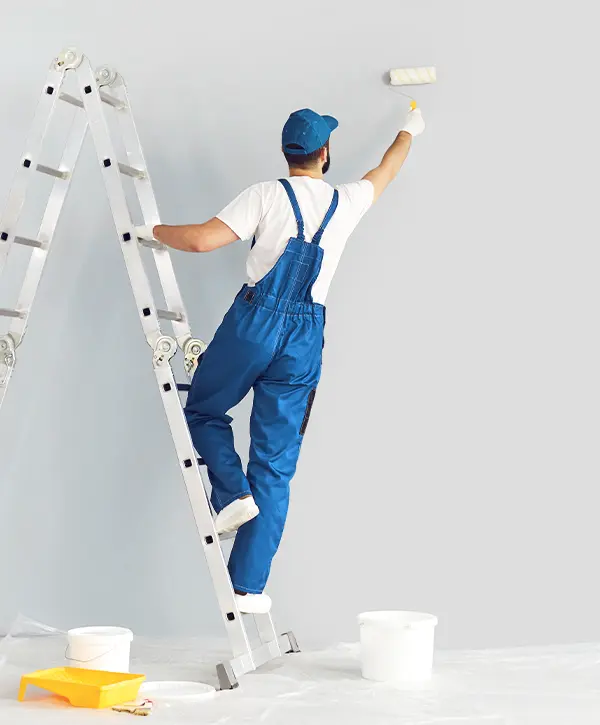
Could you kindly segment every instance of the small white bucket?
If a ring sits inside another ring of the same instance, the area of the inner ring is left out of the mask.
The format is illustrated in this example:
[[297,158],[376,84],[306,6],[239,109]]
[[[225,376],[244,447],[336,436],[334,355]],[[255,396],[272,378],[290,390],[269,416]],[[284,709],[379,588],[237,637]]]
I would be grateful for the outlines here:
[[439,619],[433,615],[424,613],[401,611],[365,612],[359,615],[362,673],[365,679],[380,681],[414,683],[425,682],[431,678],[433,661],[435,627]]
[[68,644],[65,656],[69,666],[79,668],[129,673],[130,647],[134,632],[126,628],[97,626],[72,629],[68,631]]

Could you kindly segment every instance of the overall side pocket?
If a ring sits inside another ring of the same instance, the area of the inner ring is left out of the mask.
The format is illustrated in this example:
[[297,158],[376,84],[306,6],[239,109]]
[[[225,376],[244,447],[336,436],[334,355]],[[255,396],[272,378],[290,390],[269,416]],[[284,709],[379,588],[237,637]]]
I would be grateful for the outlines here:
[[307,428],[310,416],[316,393],[316,389],[312,389],[309,394],[306,408],[302,423],[300,429],[300,435],[303,436]]

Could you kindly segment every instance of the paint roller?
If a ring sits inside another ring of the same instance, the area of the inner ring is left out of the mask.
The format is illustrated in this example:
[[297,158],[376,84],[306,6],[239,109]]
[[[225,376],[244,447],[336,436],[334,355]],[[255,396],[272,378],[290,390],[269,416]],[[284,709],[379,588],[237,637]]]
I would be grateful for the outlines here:
[[[436,70],[434,66],[428,67],[406,68],[391,69],[389,73],[390,86],[399,86],[428,84],[436,82]],[[412,111],[418,106],[414,98],[406,93],[399,91],[398,92],[411,100],[410,106]]]

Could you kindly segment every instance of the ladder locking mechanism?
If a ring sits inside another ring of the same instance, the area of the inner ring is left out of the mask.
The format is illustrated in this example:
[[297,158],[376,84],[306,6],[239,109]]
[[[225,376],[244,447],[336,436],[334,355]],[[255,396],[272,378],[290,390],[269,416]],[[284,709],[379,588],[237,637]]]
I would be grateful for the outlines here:
[[66,69],[75,69],[80,65],[83,59],[83,54],[74,47],[68,47],[61,52],[53,62],[54,66],[57,70]]
[[183,348],[184,356],[184,367],[187,374],[190,375],[194,372],[198,364],[198,360],[207,348],[207,344],[200,340],[191,338],[185,344]]
[[95,78],[98,86],[116,86],[122,83],[122,79],[119,73],[115,70],[106,66],[102,66],[97,69],[95,73]]
[[112,106],[117,110],[124,110],[128,107],[121,99],[108,94],[103,91],[101,87],[116,87],[124,85],[123,80],[119,73],[113,69],[104,66],[97,69],[95,75],[96,82],[100,90],[99,92],[101,100],[108,105]]
[[3,386],[7,382],[15,363],[15,346],[11,335],[8,334],[0,338],[0,386]]
[[161,367],[168,364],[169,360],[173,357],[177,349],[176,341],[172,338],[167,336],[160,336],[157,341],[154,349],[153,362],[154,367]]

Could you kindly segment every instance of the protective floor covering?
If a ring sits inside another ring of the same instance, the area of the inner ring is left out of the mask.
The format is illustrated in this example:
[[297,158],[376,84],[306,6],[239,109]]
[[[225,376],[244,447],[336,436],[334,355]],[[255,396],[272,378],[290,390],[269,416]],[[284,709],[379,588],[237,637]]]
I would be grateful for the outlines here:
[[[61,637],[9,638],[0,650],[6,659],[0,667],[0,723],[40,725],[102,723],[152,722],[230,725],[259,722],[268,725],[375,725],[386,724],[438,725],[597,725],[600,721],[600,645],[469,652],[440,652],[436,656],[434,681],[419,691],[368,682],[361,678],[357,645],[341,645],[322,651],[289,655],[243,678],[239,689],[220,693],[208,702],[157,703],[149,720],[141,720],[130,714],[74,709],[64,702],[32,687],[24,704],[15,701],[21,673],[63,663],[65,640]],[[143,672],[152,680],[194,680],[216,684],[213,666],[225,653],[201,640],[155,640],[135,638],[132,653],[132,672]]]

